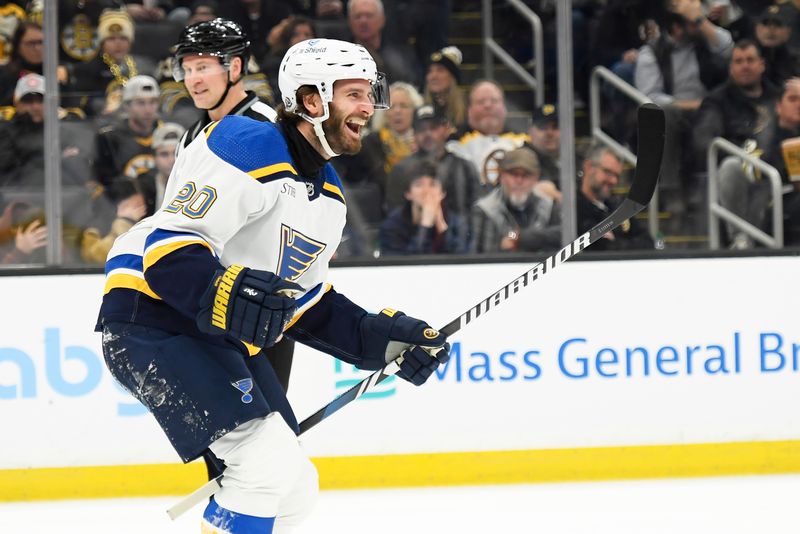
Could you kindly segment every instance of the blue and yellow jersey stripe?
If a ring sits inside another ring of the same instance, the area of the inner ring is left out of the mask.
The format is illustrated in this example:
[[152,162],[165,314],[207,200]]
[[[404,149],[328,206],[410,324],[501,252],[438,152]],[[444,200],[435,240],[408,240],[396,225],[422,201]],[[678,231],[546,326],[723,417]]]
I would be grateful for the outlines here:
[[180,232],[160,229],[156,229],[146,238],[143,260],[143,272],[151,267],[164,257],[173,252],[190,245],[199,245],[207,247],[216,258],[216,255],[213,249],[209,243],[199,235],[188,232]]
[[145,294],[154,299],[161,300],[159,296],[151,289],[144,278],[143,269],[143,261],[142,257],[134,254],[121,254],[108,260],[105,267],[106,281],[104,289],[104,294],[108,294],[112,289],[130,289],[138,291]]
[[248,172],[247,174],[261,182],[269,181],[278,178],[285,177],[296,178],[298,173],[290,162],[279,162],[262,167]]
[[332,166],[328,165],[324,168],[325,183],[324,181],[322,194],[346,204],[346,201],[344,195],[344,189],[340,179]]

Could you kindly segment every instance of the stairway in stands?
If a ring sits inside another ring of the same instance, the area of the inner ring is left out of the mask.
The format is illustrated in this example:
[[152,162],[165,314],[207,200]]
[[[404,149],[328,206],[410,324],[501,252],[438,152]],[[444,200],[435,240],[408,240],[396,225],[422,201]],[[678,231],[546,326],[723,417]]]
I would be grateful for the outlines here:
[[[482,20],[479,2],[456,2],[450,21],[449,44],[456,46],[461,50],[463,56],[461,85],[466,93],[471,85],[476,80],[484,77],[483,65]],[[499,60],[494,61],[494,78],[504,89],[508,111],[507,125],[510,130],[523,132],[527,130],[534,105],[534,93],[518,76]],[[579,145],[586,141],[583,137],[589,134],[588,113],[583,109],[576,109],[575,113],[577,141]],[[556,88],[547,87],[545,91],[545,102],[553,102],[557,100]],[[504,38],[498,34],[494,39],[503,47]],[[532,64],[525,67],[532,73]]]

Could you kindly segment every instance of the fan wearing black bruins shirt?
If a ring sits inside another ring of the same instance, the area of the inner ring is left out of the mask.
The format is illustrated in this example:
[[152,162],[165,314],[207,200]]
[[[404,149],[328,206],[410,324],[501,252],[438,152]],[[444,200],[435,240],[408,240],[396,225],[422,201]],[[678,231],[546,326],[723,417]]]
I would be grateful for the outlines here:
[[[240,26],[229,20],[218,18],[211,21],[200,22],[186,27],[179,38],[172,62],[174,79],[184,84],[196,108],[206,111],[205,116],[187,129],[176,150],[176,156],[197,137],[210,122],[220,120],[227,115],[240,115],[259,121],[276,122],[277,112],[253,92],[244,90],[243,78],[247,73],[247,60],[250,56],[250,43]],[[295,341],[284,338],[274,345],[262,350],[273,368],[283,389],[288,390]],[[205,457],[210,480],[220,473],[218,462],[208,450]]]

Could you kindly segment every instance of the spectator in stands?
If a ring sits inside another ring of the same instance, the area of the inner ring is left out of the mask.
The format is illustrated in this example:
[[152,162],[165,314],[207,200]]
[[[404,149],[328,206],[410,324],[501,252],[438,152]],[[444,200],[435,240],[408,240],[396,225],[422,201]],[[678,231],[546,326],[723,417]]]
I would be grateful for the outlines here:
[[404,81],[419,87],[419,77],[414,59],[414,50],[406,43],[391,43],[383,38],[383,31],[386,20],[382,0],[348,0],[347,8],[349,25],[353,41],[364,46],[370,53],[375,60],[379,71],[384,72],[390,82]]
[[46,246],[48,237],[47,228],[44,223],[42,211],[23,203],[12,202],[3,208],[3,215],[0,219],[0,265],[37,263],[43,260],[41,254]]
[[384,37],[393,43],[413,43],[413,48],[415,52],[414,62],[418,65],[421,79],[424,75],[424,70],[432,54],[443,49],[448,45],[450,22],[454,4],[453,0],[439,0],[433,2],[429,0],[403,0],[403,1],[386,2],[387,18],[392,21],[384,33]]
[[788,79],[800,75],[800,56],[788,46],[792,31],[792,25],[796,9],[788,4],[773,4],[764,9],[756,19],[755,30],[755,37],[761,48],[766,67],[764,77],[778,88]]
[[267,52],[268,37],[272,28],[292,14],[291,6],[289,0],[229,0],[220,3],[220,17],[236,22],[243,30],[250,40],[251,53],[255,56],[257,64],[261,62]]
[[186,23],[186,27],[197,23],[210,21],[218,17],[219,9],[219,3],[215,0],[196,0],[191,5],[191,13]]
[[430,105],[423,105],[415,111],[414,130],[418,151],[397,164],[389,175],[386,187],[386,209],[388,213],[404,204],[405,193],[414,174],[422,161],[427,161],[434,165],[437,178],[446,193],[445,201],[448,212],[460,215],[469,222],[472,206],[484,191],[474,165],[467,160],[446,150],[445,146],[451,129],[450,122]]
[[78,0],[58,0],[60,59],[61,64],[83,63],[92,60],[97,56],[100,46],[97,30],[101,13],[106,9],[114,9],[114,0],[96,0],[89,2]]
[[[601,145],[596,145],[589,148],[583,159],[581,187],[576,203],[578,234],[585,233],[606,218],[621,204],[622,198],[613,194],[613,190],[618,184],[623,168],[622,160],[610,149]],[[608,232],[588,250],[610,250],[652,249],[654,244],[645,227],[636,218],[631,218],[627,222]]]
[[404,204],[391,212],[380,228],[380,247],[382,255],[419,254],[452,253],[467,253],[469,244],[468,225],[463,215],[448,211],[445,201],[446,195],[443,185],[437,177],[435,166],[425,160],[416,163],[406,190]]
[[[126,232],[137,222],[146,216],[148,207],[144,195],[138,186],[138,182],[131,180],[122,180],[113,184],[109,189],[108,196],[115,204],[115,216],[111,222],[108,232],[104,234],[98,227],[92,226],[83,231],[81,243],[81,257],[84,262],[91,264],[100,265],[104,264],[109,251],[118,236]],[[103,223],[107,226],[107,221],[96,221]]]
[[10,121],[0,124],[0,187],[23,186],[44,187],[44,111],[43,100],[45,92],[45,79],[39,74],[27,74],[18,80],[14,93],[15,112]]
[[125,5],[125,10],[135,21],[148,22],[158,22],[164,20],[168,10],[171,8],[172,1],[158,2],[159,5],[154,5],[157,3],[138,0],[126,0]]
[[462,60],[461,50],[454,46],[449,46],[430,55],[425,81],[425,103],[433,105],[438,114],[444,115],[457,132],[463,132],[466,127],[466,109],[465,96],[459,86],[460,80],[460,67]]
[[13,106],[13,95],[18,80],[29,73],[42,74],[44,40],[42,28],[36,23],[24,21],[19,23],[10,43],[12,48],[9,63],[0,69],[0,106]]
[[765,65],[759,49],[755,42],[745,38],[735,44],[730,61],[728,81],[715,89],[705,98],[699,110],[693,133],[693,137],[698,165],[705,162],[708,148],[715,137],[722,137],[743,148],[747,140],[754,140],[771,122],[779,90],[763,77]]
[[315,25],[315,31],[319,37],[341,40],[347,40],[351,38],[348,22],[344,12],[344,5],[342,0],[317,0],[315,10],[313,14]]
[[[541,171],[540,186],[546,181],[554,185],[560,182],[560,164],[559,160],[560,146],[560,133],[558,112],[555,104],[545,104],[533,110],[531,125],[528,131],[532,148],[537,155]],[[560,195],[556,189],[550,193],[556,200],[560,200]]]
[[665,109],[667,126],[666,142],[659,186],[667,210],[673,212],[674,220],[681,221],[680,215],[688,209],[690,197],[695,197],[700,185],[694,182],[694,153],[691,141],[691,132],[696,111],[709,91],[724,81],[727,76],[727,67],[732,47],[732,40],[729,32],[713,24],[705,17],[699,0],[680,0],[670,3],[671,9],[662,23],[661,33],[656,41],[642,47],[636,64],[635,83],[637,88]]
[[467,114],[470,131],[461,136],[458,140],[449,142],[448,149],[473,163],[478,171],[482,184],[487,187],[495,187],[498,178],[497,159],[505,152],[519,147],[529,139],[527,135],[506,131],[505,124],[507,113],[504,93],[500,85],[492,80],[476,80],[469,93]]
[[154,130],[159,125],[158,114],[159,86],[151,76],[138,75],[129,80],[123,90],[123,108],[126,113],[126,117],[98,130],[96,137],[96,157],[93,167],[95,180],[106,187],[123,177],[131,179],[154,167],[155,163],[150,146]]
[[535,186],[539,179],[540,169],[536,154],[526,146],[508,151],[500,162],[500,186],[474,204],[472,230],[474,234],[473,250],[479,253],[520,251],[535,252],[557,249],[560,245],[561,233],[561,220],[559,204],[535,191]]
[[154,64],[148,58],[130,56],[130,50],[134,37],[134,23],[125,11],[105,10],[100,17],[98,28],[98,35],[100,42],[100,50],[96,57],[89,62],[69,65],[69,86],[65,95],[66,105],[81,107],[89,116],[108,115],[117,111],[122,101],[122,89],[130,79],[138,75],[150,75],[154,70]]
[[11,45],[14,34],[19,24],[26,19],[26,12],[24,8],[16,3],[8,2],[0,9],[0,66],[6,65],[10,60],[10,55],[14,47]]
[[282,21],[271,30],[268,39],[269,51],[265,56],[261,64],[261,70],[266,74],[277,102],[281,101],[280,92],[278,85],[278,73],[280,64],[286,51],[296,43],[316,37],[312,20],[304,16],[298,15],[292,15]]
[[[749,165],[744,165],[741,159],[734,157],[729,157],[724,159],[718,171],[719,189],[719,201],[721,205],[751,224],[762,230],[766,229],[766,219],[772,200],[770,182]],[[800,136],[800,78],[792,78],[786,82],[775,106],[776,118],[758,137],[758,148],[763,151],[762,160],[774,167],[780,172],[784,183],[789,184],[789,178],[783,152],[783,142]],[[790,220],[786,228],[792,238],[800,237],[798,230],[798,191],[793,191],[784,195],[784,217]],[[752,238],[728,223],[727,227],[732,249],[747,249],[753,246]],[[795,189],[800,189],[795,182]]]
[[155,166],[151,169],[135,178],[137,189],[143,193],[147,208],[147,216],[153,215],[158,208],[162,205],[167,182],[175,162],[176,156],[176,149],[186,130],[180,125],[175,123],[164,123],[157,128],[153,134],[151,146],[155,161]]

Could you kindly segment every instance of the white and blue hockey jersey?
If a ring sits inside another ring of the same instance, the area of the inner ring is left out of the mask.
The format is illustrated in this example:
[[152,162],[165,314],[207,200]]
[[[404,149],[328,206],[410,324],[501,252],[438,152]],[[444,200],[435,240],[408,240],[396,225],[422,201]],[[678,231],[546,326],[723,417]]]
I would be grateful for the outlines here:
[[[326,163],[316,177],[301,176],[292,158],[282,126],[230,115],[207,126],[198,138],[181,151],[169,180],[170,186],[161,209],[118,238],[110,252],[105,267],[106,282],[98,326],[105,322],[131,322],[228,343],[232,339],[203,335],[195,325],[198,301],[213,279],[216,271],[234,264],[270,271],[303,287],[305,293],[297,298],[298,306],[292,326],[325,297],[328,302],[286,334],[302,342],[314,340],[340,347],[343,360],[358,361],[360,349],[355,339],[336,339],[344,336],[357,337],[359,319],[367,312],[334,292],[326,282],[329,262],[339,244],[345,223],[346,207],[341,183],[331,165]],[[258,350],[254,347],[246,347],[251,354]]]

